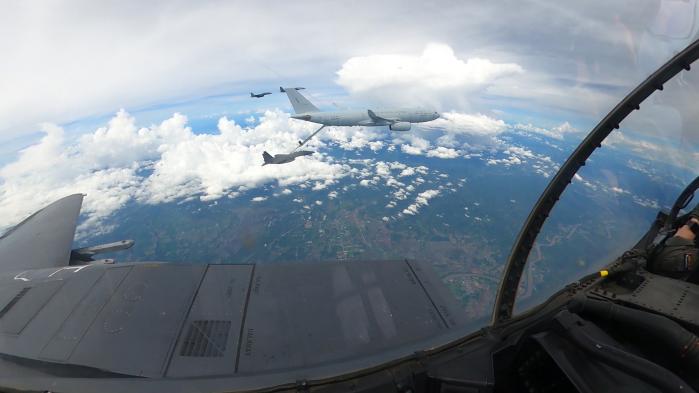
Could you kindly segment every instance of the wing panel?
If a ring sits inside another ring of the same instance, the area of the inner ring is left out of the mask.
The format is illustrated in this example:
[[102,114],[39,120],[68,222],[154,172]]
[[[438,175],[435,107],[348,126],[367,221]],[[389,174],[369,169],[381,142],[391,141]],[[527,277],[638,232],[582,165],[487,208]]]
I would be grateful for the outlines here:
[[233,374],[235,369],[240,330],[246,301],[253,269],[253,265],[210,265],[203,280],[183,328],[167,372],[168,377],[203,376]]
[[[66,361],[97,316],[100,311],[110,299],[132,267],[112,267],[99,270],[104,270],[97,281],[89,287],[89,291],[76,303],[75,307],[71,307],[71,312],[41,352],[40,357],[49,360]],[[83,278],[82,274],[81,276],[69,285],[78,285],[79,280],[82,284]]]
[[19,334],[46,304],[56,292],[63,285],[63,281],[50,281],[29,287],[24,288],[17,296],[22,296],[11,306],[13,307],[6,311],[0,320],[0,332],[7,334]]
[[[18,356],[37,358],[43,349],[50,341],[53,334],[60,329],[61,325],[89,291],[95,282],[99,279],[103,272],[99,269],[84,269],[80,272],[73,272],[72,276],[59,280],[53,280],[54,276],[46,282],[39,282],[34,285],[42,286],[51,283],[60,284],[60,288],[49,299],[14,340],[5,340],[2,344],[2,352]],[[26,296],[31,296],[35,288],[28,291]],[[17,305],[22,308],[22,300]]]
[[407,264],[419,280],[426,293],[442,317],[449,327],[453,327],[460,326],[468,322],[465,317],[466,313],[463,312],[456,300],[444,284],[439,278],[433,269],[415,261],[406,261]]
[[11,310],[24,294],[29,289],[22,283],[15,282],[13,283],[3,283],[4,287],[0,287],[0,322],[5,314]]
[[447,326],[434,304],[407,263],[403,261],[355,261],[351,263],[313,263],[274,265],[257,265],[255,272],[242,336],[239,372],[255,372],[314,366],[374,354],[447,331]]
[[179,331],[204,273],[205,265],[157,264],[142,264],[134,266],[92,324],[69,358],[70,363],[98,368],[114,372],[151,377],[158,377],[162,376]]

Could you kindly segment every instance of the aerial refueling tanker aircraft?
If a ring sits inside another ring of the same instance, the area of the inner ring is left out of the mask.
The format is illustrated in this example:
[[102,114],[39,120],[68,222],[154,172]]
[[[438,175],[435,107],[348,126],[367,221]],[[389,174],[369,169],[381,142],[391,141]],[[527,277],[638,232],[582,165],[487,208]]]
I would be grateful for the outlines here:
[[[298,145],[295,150],[300,148],[327,126],[388,126],[389,130],[402,132],[411,130],[411,123],[420,123],[435,120],[441,115],[436,111],[421,109],[401,109],[376,111],[369,109],[365,111],[359,110],[325,111],[321,111],[299,92],[304,87],[280,87],[280,92],[286,93],[295,112],[291,117],[297,119],[323,125],[302,141],[298,141]],[[272,163],[287,163],[293,161],[293,159],[280,162],[272,162],[263,154],[265,164]]]
[[[563,192],[603,141],[655,91],[673,87],[672,80],[699,58],[699,41],[695,41],[642,82],[608,113],[569,156],[538,199],[521,228],[504,267],[490,320],[468,318],[429,264],[412,260],[221,264],[153,262],[110,263],[92,258],[102,252],[130,247],[130,240],[72,250],[83,194],[70,195],[33,214],[0,237],[0,391],[25,392],[118,393],[125,392],[172,393],[199,392],[451,392],[474,393],[533,392],[591,393],[610,392],[696,392],[699,388],[699,284],[660,273],[648,258],[655,248],[689,220],[681,213],[699,188],[699,176],[684,189],[668,211],[655,206],[656,219],[647,221],[647,233],[621,246],[630,248],[595,262],[593,274],[581,274],[572,282],[562,283],[548,299],[516,314],[515,310],[527,259],[543,226]],[[318,115],[300,99],[294,106],[311,119]],[[566,255],[557,260],[565,270],[578,265]]]
[[286,93],[293,107],[295,114],[290,116],[293,118],[323,125],[304,140],[299,142],[298,148],[305,144],[327,126],[386,126],[393,131],[409,131],[412,123],[420,123],[435,120],[440,116],[437,111],[422,109],[399,109],[375,111],[370,109],[364,110],[321,111],[299,92],[297,88],[286,88],[280,87],[280,91]]

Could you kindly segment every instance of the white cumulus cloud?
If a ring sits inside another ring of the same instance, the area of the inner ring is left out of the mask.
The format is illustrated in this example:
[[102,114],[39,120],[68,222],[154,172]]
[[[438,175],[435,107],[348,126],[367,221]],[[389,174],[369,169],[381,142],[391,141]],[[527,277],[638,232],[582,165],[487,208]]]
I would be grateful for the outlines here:
[[502,78],[523,73],[523,67],[514,63],[495,63],[488,59],[475,57],[464,59],[458,57],[449,45],[434,43],[427,45],[420,54],[381,54],[353,57],[347,60],[337,72],[337,83],[354,94],[369,95],[382,100],[400,104],[409,99],[413,105],[417,99],[419,104],[438,106],[464,97],[464,93],[474,92],[486,88]]
[[278,152],[288,150],[300,136],[308,133],[314,126],[290,120],[287,114],[277,111],[266,111],[254,128],[245,128],[226,118],[220,118],[217,134],[195,134],[187,125],[187,117],[177,114],[159,124],[148,127],[137,127],[135,119],[121,110],[104,126],[73,141],[66,140],[62,128],[52,125],[44,125],[45,136],[38,142],[21,151],[16,160],[0,168],[0,228],[5,228],[18,222],[29,214],[64,196],[75,193],[86,193],[83,210],[86,220],[82,228],[93,231],[106,230],[100,225],[106,217],[130,201],[153,204],[195,197],[209,201],[225,196],[235,197],[247,189],[274,182],[281,186],[314,181],[322,187],[348,174],[349,166],[325,162],[321,156],[301,157],[288,165],[260,166],[262,151]]
[[440,146],[432,150],[428,151],[426,155],[429,157],[434,157],[446,159],[457,158],[459,155],[457,151],[453,149]]
[[476,149],[490,148],[494,146],[499,146],[502,142],[496,137],[506,131],[511,127],[504,121],[481,113],[465,113],[454,111],[449,111],[441,114],[440,118],[430,122],[424,123],[418,125],[418,130],[443,133],[434,141],[438,146],[449,148],[454,148],[465,147],[471,150]]
[[399,177],[411,176],[415,174],[415,169],[411,167],[404,168],[398,176]]
[[417,214],[421,206],[428,205],[428,201],[433,198],[440,194],[440,190],[430,189],[432,190],[427,190],[418,194],[416,198],[414,203],[410,205],[405,209],[403,211],[404,214],[415,215]]
[[423,155],[426,150],[430,148],[431,144],[428,140],[413,134],[405,134],[394,139],[394,143],[401,144],[401,151],[407,154],[416,155]]
[[572,126],[569,122],[565,122],[561,124],[550,128],[538,127],[529,123],[525,124],[517,123],[513,128],[529,132],[536,133],[555,139],[559,140],[563,140],[566,134],[578,132],[578,130]]
[[474,114],[470,114],[451,111],[449,112],[441,113],[441,117],[431,122],[425,124],[423,127],[430,128],[437,128],[450,133],[474,135],[475,136],[493,136],[501,133],[507,129],[507,124],[502,120],[496,119],[480,113]]

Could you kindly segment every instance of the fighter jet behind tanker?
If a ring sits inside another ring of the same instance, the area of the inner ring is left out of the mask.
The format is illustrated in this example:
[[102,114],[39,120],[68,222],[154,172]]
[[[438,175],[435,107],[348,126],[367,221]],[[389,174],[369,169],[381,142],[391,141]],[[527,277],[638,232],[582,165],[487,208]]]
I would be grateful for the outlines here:
[[272,93],[270,92],[256,93],[250,92],[250,97],[253,98],[261,98],[267,95],[269,95]]
[[295,151],[288,154],[276,154],[273,156],[265,151],[263,154],[264,163],[261,165],[274,164],[283,164],[292,162],[296,158],[300,156],[304,156],[313,154],[313,151]]
[[304,140],[299,142],[297,149],[305,144],[327,126],[386,126],[393,131],[409,131],[412,123],[420,123],[434,120],[440,117],[438,111],[423,109],[397,109],[376,111],[371,109],[363,110],[321,111],[299,92],[299,88],[286,88],[280,87],[280,92],[286,92],[295,112],[292,118],[323,125]]

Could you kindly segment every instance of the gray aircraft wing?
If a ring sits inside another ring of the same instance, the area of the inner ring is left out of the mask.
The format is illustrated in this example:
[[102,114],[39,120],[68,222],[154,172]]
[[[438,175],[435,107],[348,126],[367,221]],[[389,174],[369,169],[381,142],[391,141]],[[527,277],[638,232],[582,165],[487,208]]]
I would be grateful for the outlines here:
[[[428,264],[408,260],[311,263],[239,264],[198,264],[147,262],[66,266],[82,198],[79,193],[60,200],[31,216],[0,239],[0,263],[10,263],[22,273],[0,274],[0,391],[122,392],[129,391],[157,393],[256,390],[310,378],[319,379],[331,375],[342,375],[415,354],[418,350],[445,343],[466,321],[455,299]],[[115,248],[116,243],[78,250],[84,253]]]
[[[0,390],[10,388],[27,391],[95,392],[112,393],[130,391],[160,393],[171,392],[255,390],[305,378],[319,378],[332,369],[334,374],[346,374],[358,366],[370,367],[433,345],[424,342],[454,330],[465,322],[456,302],[428,264],[411,261],[355,261],[348,263],[338,261],[321,263],[229,264],[130,263],[32,271],[28,281],[13,280],[12,276],[0,278],[0,338]],[[253,384],[241,388],[246,376],[254,376]],[[69,378],[42,375],[42,370],[65,375]],[[19,359],[19,366],[6,358]]]
[[75,194],[63,198],[43,208],[26,219],[0,237],[0,272],[31,269],[68,266],[78,217],[81,207],[83,198],[83,194]]

